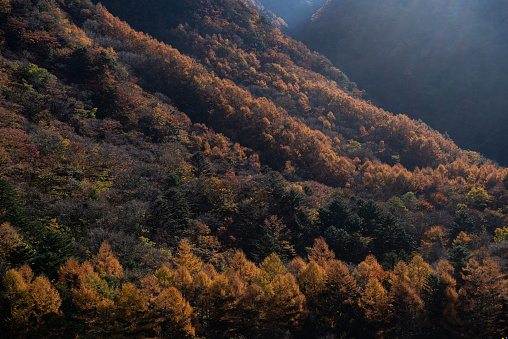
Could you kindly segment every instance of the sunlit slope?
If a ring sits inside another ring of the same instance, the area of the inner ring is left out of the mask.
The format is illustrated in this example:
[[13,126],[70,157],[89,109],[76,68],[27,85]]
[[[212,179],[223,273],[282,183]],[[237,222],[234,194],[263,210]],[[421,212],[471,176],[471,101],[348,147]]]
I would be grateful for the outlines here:
[[[190,67],[196,71],[213,84],[230,80],[228,88],[241,90],[242,95],[235,95],[235,101],[228,97],[223,103],[232,108],[213,109],[213,119],[208,113],[212,111],[200,100],[223,100],[217,96],[200,95],[178,101],[182,108],[186,105],[193,105],[194,118],[209,123],[215,128],[252,147],[258,147],[271,165],[280,169],[288,159],[298,167],[306,168],[302,173],[314,172],[309,168],[323,160],[313,159],[313,154],[328,154],[325,158],[343,157],[348,164],[345,170],[353,165],[346,158],[352,159],[360,148],[349,145],[352,140],[362,146],[359,155],[373,160],[377,159],[394,164],[400,157],[400,162],[409,168],[431,166],[435,167],[456,160],[461,153],[454,144],[423,124],[418,124],[402,116],[396,117],[353,96],[361,94],[344,74],[330,66],[325,59],[309,52],[305,46],[286,37],[243,3],[234,1],[223,4],[219,1],[212,4],[196,1],[185,1],[167,9],[167,23],[157,30],[153,26],[153,21],[148,21],[149,12],[162,17],[156,6],[151,6],[147,1],[144,13],[140,14],[128,7],[119,8],[112,4],[111,8],[128,20],[145,26],[154,37],[159,37],[180,51],[194,58]],[[316,153],[314,146],[306,146],[307,132],[294,132],[302,128],[310,132],[318,142],[312,145],[325,145],[322,152]],[[250,98],[265,101],[274,107],[260,114],[258,109],[252,109]],[[147,85],[155,86],[156,82],[147,80]],[[258,123],[245,123],[244,119]],[[147,76],[152,76],[145,72],[139,72]],[[205,84],[204,89],[213,88]],[[287,159],[279,157],[287,154]]]

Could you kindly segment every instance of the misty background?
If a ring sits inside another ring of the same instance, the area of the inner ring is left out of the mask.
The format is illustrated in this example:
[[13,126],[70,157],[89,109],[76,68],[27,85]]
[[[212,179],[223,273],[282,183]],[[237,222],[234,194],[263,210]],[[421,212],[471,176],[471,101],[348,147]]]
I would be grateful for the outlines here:
[[412,118],[419,119],[453,139],[460,147],[477,151],[503,165],[508,165],[508,137],[504,134],[508,127],[508,24],[507,20],[508,2],[501,0],[414,0],[410,1],[394,0],[318,0],[314,1],[266,0],[257,0],[260,11],[271,11],[288,25],[280,28],[303,42],[312,49],[322,53],[342,70],[366,92],[364,97],[390,112],[406,114]]

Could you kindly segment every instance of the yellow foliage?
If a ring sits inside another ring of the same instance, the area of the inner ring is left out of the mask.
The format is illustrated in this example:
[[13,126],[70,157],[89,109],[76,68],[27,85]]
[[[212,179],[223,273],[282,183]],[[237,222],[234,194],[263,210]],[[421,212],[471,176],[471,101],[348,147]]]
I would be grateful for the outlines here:
[[327,247],[328,246],[323,238],[318,238],[314,240],[314,245],[311,252],[308,256],[310,261],[314,261],[322,267],[325,267],[326,263],[330,260],[335,258],[335,253]]
[[415,255],[412,260],[408,267],[408,272],[407,272],[410,284],[418,293],[422,290],[428,277],[432,272],[430,265],[426,263],[420,255]]
[[274,278],[278,275],[284,275],[287,271],[277,254],[273,253],[263,261],[261,265],[261,271],[259,277],[260,282],[264,288],[268,291],[270,291],[270,285]]
[[362,297],[361,298],[360,305],[364,310],[365,314],[365,318],[370,322],[383,322],[390,318],[392,305],[388,294],[377,278],[373,277],[368,280],[368,281]]
[[39,323],[43,316],[51,313],[56,314],[58,313],[61,305],[61,301],[60,296],[57,290],[52,286],[50,282],[46,277],[42,276],[38,276],[32,283],[30,287],[30,295],[33,301],[33,313]]
[[7,272],[4,278],[5,297],[10,311],[9,321],[15,333],[21,336],[25,336],[30,331],[36,331],[37,327],[43,325],[42,318],[46,319],[52,315],[54,316],[60,313],[61,300],[59,294],[46,277],[42,276],[37,277],[32,281],[33,275],[31,269],[25,265],[18,270],[12,269]]
[[317,296],[325,289],[325,285],[327,277],[325,270],[318,265],[315,261],[311,261],[300,273],[298,276],[298,282],[301,290],[307,297],[312,296]]
[[306,303],[306,298],[300,291],[296,280],[292,274],[288,273],[286,274],[277,274],[274,278],[271,284],[271,292],[268,299],[266,316],[268,320],[272,322],[271,326],[276,325],[282,327],[294,329],[299,327],[301,323],[307,314]]
[[9,0],[0,0],[0,17],[2,17],[10,13],[11,11],[11,1]]
[[167,265],[163,265],[162,267],[155,272],[155,276],[161,286],[167,288],[174,285],[174,275],[172,271]]
[[496,242],[500,242],[503,240],[508,240],[508,226],[507,228],[506,226],[501,229],[502,228],[496,228],[495,230],[495,234],[494,241]]
[[466,233],[468,232],[461,231],[457,237],[453,242],[453,245],[462,244],[463,246],[467,246],[471,241],[471,237]]
[[231,268],[246,282],[252,283],[256,280],[260,272],[260,268],[257,268],[255,264],[247,259],[242,251],[237,251],[231,261],[229,267]]

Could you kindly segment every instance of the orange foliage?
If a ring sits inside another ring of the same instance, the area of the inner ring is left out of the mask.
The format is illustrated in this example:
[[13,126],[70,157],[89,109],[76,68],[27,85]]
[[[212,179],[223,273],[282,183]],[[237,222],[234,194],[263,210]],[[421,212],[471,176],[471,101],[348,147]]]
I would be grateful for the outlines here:
[[97,255],[93,257],[92,261],[97,271],[102,275],[110,275],[117,278],[121,278],[123,275],[123,269],[118,260],[114,256],[112,252],[111,247],[108,242],[102,242],[101,246]]

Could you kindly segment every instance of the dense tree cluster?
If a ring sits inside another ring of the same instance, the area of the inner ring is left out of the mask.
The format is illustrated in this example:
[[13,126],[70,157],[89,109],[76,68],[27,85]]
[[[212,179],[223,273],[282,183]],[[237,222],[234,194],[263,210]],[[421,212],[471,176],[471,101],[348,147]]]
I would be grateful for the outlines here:
[[[382,336],[415,337],[426,335],[478,337],[480,328],[493,336],[506,330],[506,259],[508,255],[508,170],[482,160],[477,153],[464,151],[423,124],[381,110],[361,99],[351,83],[322,57],[280,33],[253,10],[240,1],[184,1],[167,3],[175,20],[167,35],[173,47],[135,30],[108,12],[106,7],[83,1],[41,1],[3,0],[0,21],[0,231],[0,332],[15,337],[85,336],[188,337],[346,336],[351,337]],[[155,3],[147,2],[146,11],[154,10]]]
[[205,265],[195,254],[187,238],[180,241],[177,254],[155,271],[135,279],[125,278],[122,266],[112,253],[110,245],[105,241],[90,261],[79,262],[71,257],[58,271],[58,276],[52,283],[42,274],[35,278],[29,266],[9,270],[3,278],[5,315],[13,335],[63,336],[79,332],[88,336],[127,335],[141,337],[153,337],[190,338],[196,335],[217,338],[236,336],[258,337],[292,335],[301,336],[332,335],[354,337],[380,336],[424,337],[429,335],[478,337],[476,336],[502,334],[506,328],[503,322],[508,286],[498,264],[486,257],[480,262],[470,258],[461,275],[462,284],[454,278],[453,268],[445,258],[434,269],[417,254],[406,264],[402,259],[390,270],[384,270],[372,254],[354,268],[350,268],[336,258],[323,239],[315,239],[307,261],[297,256],[285,265],[274,252],[257,265],[247,259],[242,251],[231,252],[224,256],[223,271],[219,272],[210,264]]

